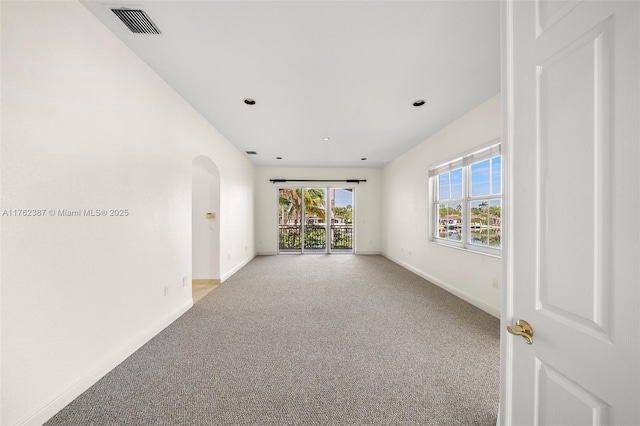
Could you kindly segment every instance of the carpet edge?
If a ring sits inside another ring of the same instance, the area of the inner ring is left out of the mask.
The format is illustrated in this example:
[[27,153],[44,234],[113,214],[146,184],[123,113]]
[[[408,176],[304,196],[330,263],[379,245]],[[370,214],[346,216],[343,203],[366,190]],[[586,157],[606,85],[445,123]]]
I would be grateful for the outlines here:
[[154,337],[190,309],[193,305],[193,299],[189,300],[171,312],[166,317],[154,324],[143,332],[136,336],[109,355],[84,377],[80,377],[75,383],[51,399],[41,407],[17,422],[15,426],[32,425],[41,425],[50,419],[71,402],[83,393]]
[[407,263],[393,257],[383,252],[380,254],[389,260],[414,273],[428,281],[480,309],[496,318],[500,319],[500,310],[495,308],[471,295],[437,278]]
[[255,255],[249,258],[248,258],[241,262],[224,274],[222,275],[220,279],[221,283],[223,283],[241,269],[253,260],[256,256]]

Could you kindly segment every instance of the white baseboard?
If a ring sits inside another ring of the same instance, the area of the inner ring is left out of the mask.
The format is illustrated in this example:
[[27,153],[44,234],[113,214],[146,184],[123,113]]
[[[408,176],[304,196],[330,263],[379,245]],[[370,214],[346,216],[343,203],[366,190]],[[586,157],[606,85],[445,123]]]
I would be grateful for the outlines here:
[[[353,254],[360,255],[379,255],[382,253],[379,251],[364,251],[356,250]],[[256,256],[271,256],[278,255],[278,253],[274,251],[266,251],[264,252],[258,252],[257,251]],[[335,254],[341,254],[339,252]]]
[[187,311],[194,305],[191,299],[173,311],[162,320],[155,324],[136,336],[127,343],[116,350],[101,362],[89,373],[85,377],[81,377],[77,382],[31,414],[26,416],[21,420],[16,423],[16,425],[41,425],[52,417],[72,401],[88,389],[109,372],[164,329]]
[[240,263],[223,275],[222,275],[221,279],[221,283],[223,283],[229,278],[245,266],[250,262],[252,261],[255,256],[255,255],[251,257]]
[[420,276],[430,282],[440,287],[458,297],[497,318],[500,318],[500,310],[495,308],[471,295],[437,278],[402,261],[394,258],[383,252],[382,251],[381,255],[410,271]]

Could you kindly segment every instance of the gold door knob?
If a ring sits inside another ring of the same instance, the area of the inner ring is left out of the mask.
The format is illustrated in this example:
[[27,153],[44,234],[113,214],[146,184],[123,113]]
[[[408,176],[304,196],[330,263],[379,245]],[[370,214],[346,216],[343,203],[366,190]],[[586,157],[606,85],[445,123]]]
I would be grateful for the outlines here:
[[533,330],[529,323],[524,320],[518,320],[515,326],[513,325],[507,326],[508,332],[514,335],[518,335],[523,337],[528,344],[533,344]]

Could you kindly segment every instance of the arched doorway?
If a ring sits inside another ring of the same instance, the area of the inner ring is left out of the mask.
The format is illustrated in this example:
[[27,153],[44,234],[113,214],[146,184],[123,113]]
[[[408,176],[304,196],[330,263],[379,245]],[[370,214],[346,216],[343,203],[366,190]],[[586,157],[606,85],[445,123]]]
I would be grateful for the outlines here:
[[220,197],[220,177],[218,168],[209,157],[201,155],[194,158],[192,165],[192,263],[193,297],[195,303],[220,283],[220,227],[219,223]]

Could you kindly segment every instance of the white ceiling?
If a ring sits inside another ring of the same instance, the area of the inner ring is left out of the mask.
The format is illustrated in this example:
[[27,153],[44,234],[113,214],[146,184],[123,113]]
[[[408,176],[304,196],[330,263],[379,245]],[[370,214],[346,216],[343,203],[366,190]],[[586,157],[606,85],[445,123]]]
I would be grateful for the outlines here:
[[[482,102],[499,92],[499,1],[430,1],[416,2],[382,1],[122,1],[82,1],[85,6],[165,80],[241,151],[254,150],[259,155],[249,157],[257,166],[304,167],[379,167],[389,162]],[[130,32],[110,10],[108,5],[143,9],[160,29],[162,35],[137,35]],[[257,104],[249,107],[243,103],[244,98],[254,98]],[[427,101],[421,108],[411,105],[419,98]]]

